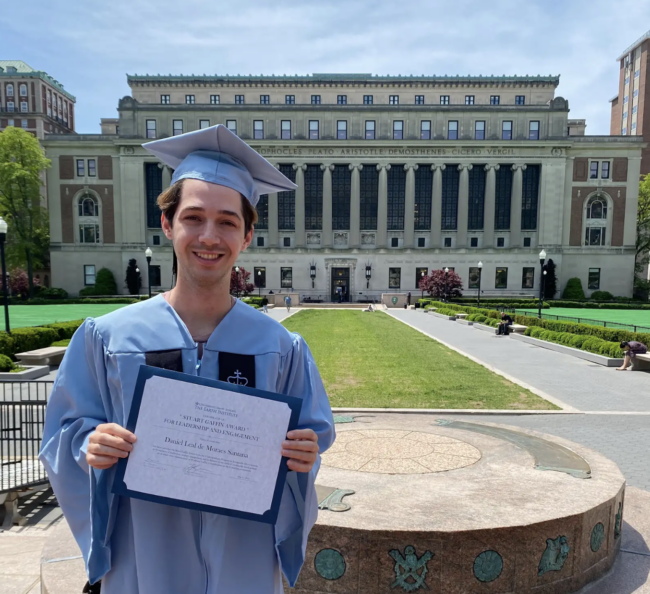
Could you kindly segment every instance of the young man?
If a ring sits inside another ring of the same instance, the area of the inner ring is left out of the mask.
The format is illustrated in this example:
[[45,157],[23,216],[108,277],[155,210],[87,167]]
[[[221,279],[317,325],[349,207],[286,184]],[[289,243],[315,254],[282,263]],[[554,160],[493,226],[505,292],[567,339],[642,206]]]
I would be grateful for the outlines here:
[[496,335],[509,335],[510,331],[510,326],[514,324],[512,317],[504,312],[501,312],[501,320],[499,323],[496,333]]
[[285,304],[287,308],[287,312],[290,312],[291,302],[291,298],[290,296],[286,296],[285,299]]
[[643,354],[647,353],[647,346],[637,341],[623,341],[620,343],[620,347],[624,352],[624,361],[622,366],[616,369],[620,371],[624,371],[629,367],[633,371],[635,358],[637,354]]
[[[251,243],[256,215],[254,208],[260,194],[293,189],[295,185],[222,125],[146,144],[145,148],[175,170],[171,187],[159,197],[164,234],[172,241],[177,264],[177,283],[170,292],[94,320],[88,318],[74,336],[60,368],[48,406],[41,455],[58,500],[85,559],[90,585],[102,581],[102,594],[277,594],[282,592],[281,569],[292,586],[304,560],[307,537],[318,513],[314,482],[319,465],[319,456],[335,439],[330,406],[311,353],[302,338],[229,294],[231,271],[240,252]],[[137,437],[125,429],[137,375],[143,363],[223,381],[234,377],[252,387],[303,398],[298,430],[289,432],[282,451],[289,468],[277,522],[275,526],[112,495],[116,462],[137,446]]]

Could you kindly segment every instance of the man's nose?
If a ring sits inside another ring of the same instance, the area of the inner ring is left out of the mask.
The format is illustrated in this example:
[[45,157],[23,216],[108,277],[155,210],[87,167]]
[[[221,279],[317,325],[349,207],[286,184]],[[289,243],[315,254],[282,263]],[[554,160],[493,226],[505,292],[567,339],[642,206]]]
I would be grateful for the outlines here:
[[200,233],[199,241],[207,246],[219,245],[220,241],[220,238],[218,226],[208,221],[204,227],[201,234]]

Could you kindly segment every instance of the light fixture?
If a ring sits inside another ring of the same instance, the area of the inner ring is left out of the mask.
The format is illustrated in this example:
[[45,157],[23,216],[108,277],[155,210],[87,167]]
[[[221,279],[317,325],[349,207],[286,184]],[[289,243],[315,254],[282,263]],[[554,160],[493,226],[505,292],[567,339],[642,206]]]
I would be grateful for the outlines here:
[[480,269],[482,269],[483,265],[484,264],[480,261],[479,260],[478,267]]
[[544,249],[543,251],[543,248],[539,254],[540,261],[541,260],[545,260],[547,255]]

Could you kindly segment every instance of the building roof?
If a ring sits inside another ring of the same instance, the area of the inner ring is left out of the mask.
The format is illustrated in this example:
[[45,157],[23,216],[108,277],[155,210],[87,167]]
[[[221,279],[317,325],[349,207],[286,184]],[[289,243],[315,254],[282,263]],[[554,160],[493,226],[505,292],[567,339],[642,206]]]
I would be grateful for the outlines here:
[[558,86],[560,77],[551,75],[545,76],[509,76],[505,75],[497,76],[425,75],[416,76],[412,75],[374,75],[370,73],[314,73],[310,75],[252,75],[227,75],[195,75],[149,74],[141,75],[135,74],[131,75],[127,74],[127,80],[129,84],[137,82],[189,82],[193,81],[200,82],[226,83],[231,82],[273,82],[310,83],[327,82],[406,83],[522,83],[548,83]]
[[616,96],[612,97],[609,101],[610,103],[618,99],[619,95],[617,94]]
[[650,30],[649,30],[632,44],[628,47],[625,50],[617,59],[618,62],[622,59],[644,41],[650,38]]
[[0,77],[7,76],[13,77],[19,75],[29,78],[35,77],[43,80],[55,88],[72,101],[76,103],[76,98],[71,94],[65,90],[64,85],[45,72],[36,70],[23,61],[17,60],[0,60]]

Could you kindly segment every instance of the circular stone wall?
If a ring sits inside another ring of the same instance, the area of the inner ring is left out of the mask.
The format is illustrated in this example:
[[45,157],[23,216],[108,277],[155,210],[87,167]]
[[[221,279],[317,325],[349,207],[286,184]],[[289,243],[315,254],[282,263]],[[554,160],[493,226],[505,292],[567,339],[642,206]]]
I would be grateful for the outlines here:
[[521,435],[543,436],[545,446],[558,444],[581,456],[591,467],[591,478],[582,479],[563,472],[536,469],[534,450],[498,437],[435,424],[434,416],[384,414],[337,426],[337,441],[323,456],[317,484],[355,492],[342,500],[352,508],[342,513],[322,509],[309,539],[306,562],[293,593],[385,594],[399,592],[432,592],[444,594],[505,593],[557,594],[574,591],[608,571],[619,549],[625,479],[614,463],[599,454],[565,440],[509,427]]

